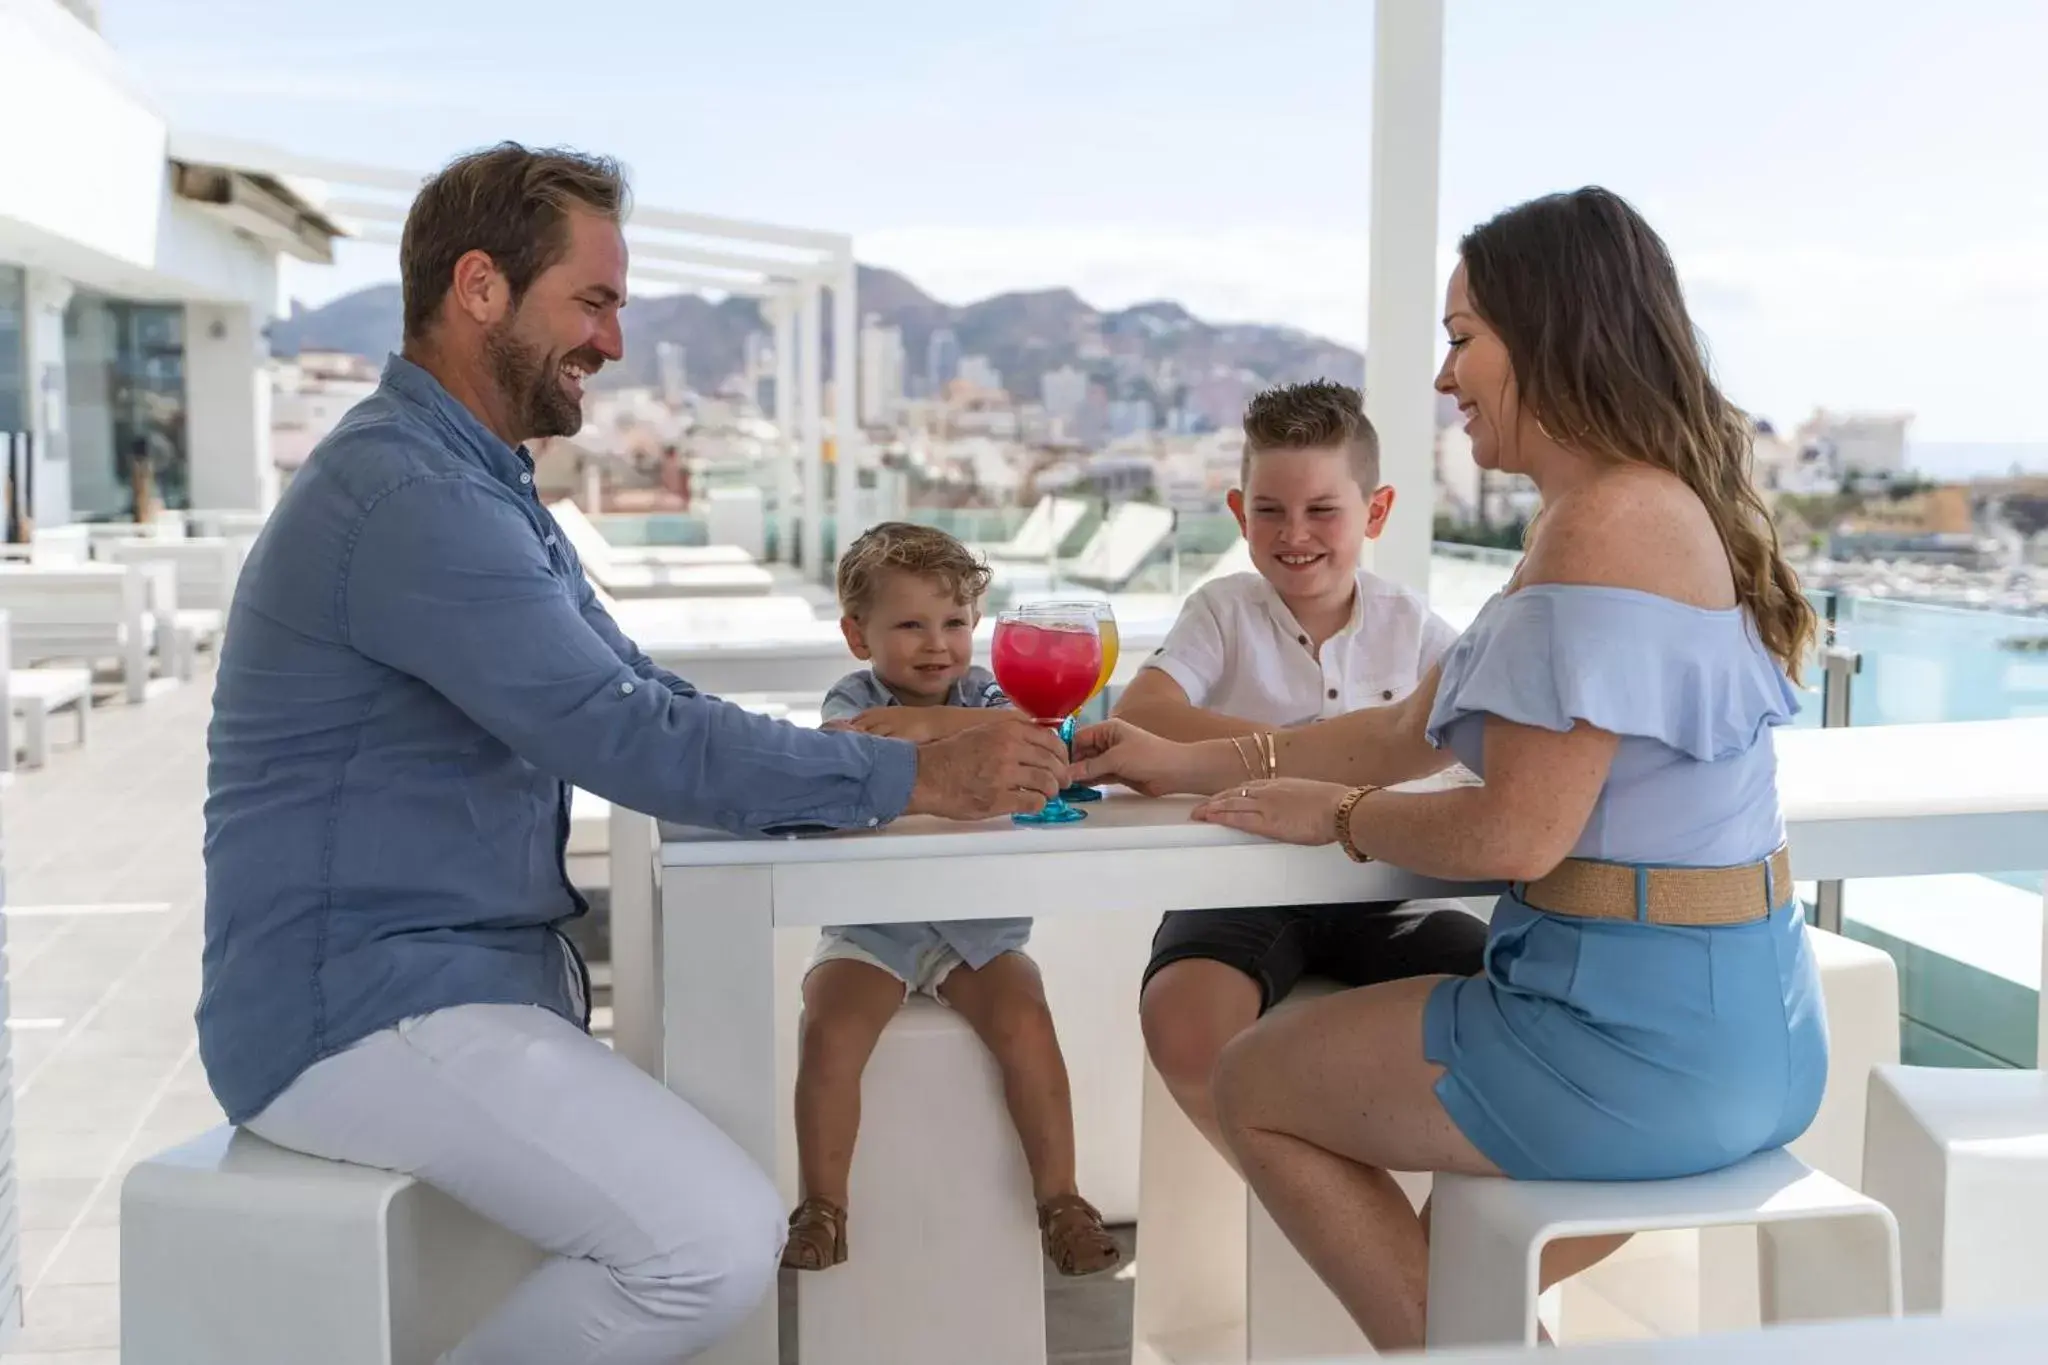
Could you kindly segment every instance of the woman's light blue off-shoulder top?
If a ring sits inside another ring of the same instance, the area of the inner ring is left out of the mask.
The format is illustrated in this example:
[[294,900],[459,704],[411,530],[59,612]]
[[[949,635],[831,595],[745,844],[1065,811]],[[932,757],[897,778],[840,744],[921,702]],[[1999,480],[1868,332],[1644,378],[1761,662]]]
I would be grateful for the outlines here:
[[1450,748],[1463,764],[1482,777],[1484,716],[1564,733],[1578,720],[1621,736],[1608,777],[1572,856],[1633,863],[1723,867],[1762,859],[1785,837],[1770,728],[1788,722],[1798,711],[1797,692],[1761,643],[1748,613],[1740,608],[1709,610],[1638,590],[1589,585],[1533,584],[1494,597],[1446,654],[1426,733],[1431,745]]

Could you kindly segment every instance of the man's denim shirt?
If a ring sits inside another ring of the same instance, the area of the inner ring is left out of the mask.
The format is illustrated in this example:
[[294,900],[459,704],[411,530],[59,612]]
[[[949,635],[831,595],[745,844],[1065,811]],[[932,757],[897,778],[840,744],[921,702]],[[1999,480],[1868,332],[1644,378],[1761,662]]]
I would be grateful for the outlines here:
[[749,833],[880,825],[903,811],[915,777],[915,747],[901,741],[801,729],[707,697],[645,658],[598,605],[572,549],[536,496],[531,459],[497,438],[420,366],[392,356],[379,385],[313,452],[256,540],[234,596],[217,676],[205,813],[206,907],[199,1043],[211,1086],[231,1121],[252,1118],[311,1064],[407,1017],[466,1003],[530,1003],[587,1025],[587,976],[557,925],[588,909],[565,876],[570,785],[664,819]]

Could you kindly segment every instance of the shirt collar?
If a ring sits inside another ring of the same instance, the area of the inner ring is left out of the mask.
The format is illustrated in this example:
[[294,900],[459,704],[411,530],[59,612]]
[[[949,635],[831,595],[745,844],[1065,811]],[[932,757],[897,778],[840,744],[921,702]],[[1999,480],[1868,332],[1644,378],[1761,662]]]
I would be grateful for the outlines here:
[[447,426],[459,452],[473,457],[485,470],[516,491],[525,489],[521,475],[530,477],[535,466],[524,448],[509,446],[498,437],[468,408],[452,396],[428,370],[396,353],[389,354],[379,386],[426,410]]
[[[1256,580],[1256,590],[1269,615],[1289,634],[1298,638],[1306,636],[1306,632],[1273,585],[1262,575],[1254,571],[1253,576]],[[1338,639],[1357,632],[1363,627],[1367,586],[1366,572],[1361,568],[1354,575],[1355,587],[1350,617],[1347,623],[1332,639]]]

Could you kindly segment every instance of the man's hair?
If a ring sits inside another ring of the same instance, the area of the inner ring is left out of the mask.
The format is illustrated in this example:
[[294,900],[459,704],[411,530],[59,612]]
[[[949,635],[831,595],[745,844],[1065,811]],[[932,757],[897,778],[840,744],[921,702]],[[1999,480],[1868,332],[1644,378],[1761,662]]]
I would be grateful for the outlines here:
[[937,581],[960,605],[976,604],[988,589],[992,575],[990,568],[960,541],[938,528],[905,522],[879,523],[858,537],[840,559],[837,572],[837,591],[843,614],[857,620],[864,619],[882,582],[889,573],[908,573]]
[[508,280],[515,307],[539,275],[561,259],[568,247],[568,214],[579,207],[621,224],[629,209],[630,193],[623,171],[615,160],[564,149],[530,149],[512,141],[457,158],[423,185],[409,209],[401,240],[400,254],[405,338],[409,340],[426,334],[452,286],[455,263],[470,250],[484,251]]
[[1247,485],[1253,456],[1267,452],[1338,448],[1345,452],[1354,478],[1368,498],[1380,483],[1380,454],[1377,434],[1364,413],[1361,393],[1357,389],[1323,379],[1305,383],[1273,387],[1257,394],[1248,405],[1243,421],[1245,439],[1240,476],[1241,486]]

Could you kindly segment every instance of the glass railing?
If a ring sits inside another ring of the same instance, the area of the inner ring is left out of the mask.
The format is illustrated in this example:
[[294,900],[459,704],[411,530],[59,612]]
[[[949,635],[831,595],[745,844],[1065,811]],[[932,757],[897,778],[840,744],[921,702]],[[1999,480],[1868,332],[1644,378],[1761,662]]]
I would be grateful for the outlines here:
[[[1851,879],[1838,888],[1842,933],[1882,949],[1893,957],[1900,975],[1902,1057],[1912,1064],[2032,1068],[2040,1055],[2037,1021],[2043,923],[2043,869],[2036,867],[1927,876]],[[1979,721],[2048,714],[2048,618],[1845,594],[1814,593],[1817,609],[1833,615],[1831,642],[1853,660],[1854,672],[1839,668],[1831,685],[1847,687],[1847,723],[1854,725]],[[1822,724],[1824,708],[1816,689],[1798,724]],[[1819,690],[1822,671],[1816,666],[1807,682]]]
[[[2024,867],[1934,877],[1857,879],[1827,891],[1831,911],[1838,903],[1843,933],[1889,952],[1900,968],[1903,1052],[1909,1063],[2033,1067],[2042,924],[2042,869]],[[1810,595],[1818,611],[1833,618],[1828,639],[1857,657],[1857,671],[1848,675],[1847,722],[1856,725],[1965,721],[2048,714],[2048,619],[1818,591]],[[1505,584],[1520,556],[1510,551],[1439,542],[1433,547],[1431,597],[1434,608],[1460,628]],[[1135,592],[1156,592],[1195,581],[1239,537],[1234,518],[1220,513],[1180,516],[1172,542],[1127,588]],[[1010,540],[1028,513],[1024,508],[911,508],[906,515],[978,546]],[[705,544],[704,519],[684,514],[596,517],[606,538],[620,544]],[[1828,710],[1819,662],[1807,674],[1797,726],[1819,726]],[[1068,554],[1085,542],[1101,518],[1097,510],[1069,537]],[[1823,889],[1806,883],[1800,893],[1817,915]],[[827,517],[826,555],[836,555],[836,528]]]
[[599,514],[589,518],[606,541],[619,547],[665,546],[697,547],[709,544],[708,528],[704,517],[693,513],[671,512]]

